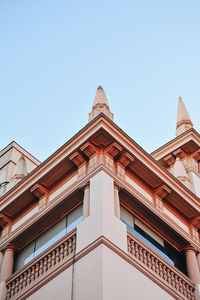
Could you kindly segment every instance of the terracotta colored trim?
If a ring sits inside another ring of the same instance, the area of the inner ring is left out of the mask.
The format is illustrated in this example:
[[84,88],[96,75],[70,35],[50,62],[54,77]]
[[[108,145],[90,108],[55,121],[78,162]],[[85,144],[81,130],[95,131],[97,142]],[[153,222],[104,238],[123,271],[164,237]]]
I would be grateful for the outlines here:
[[[172,287],[167,286],[166,282],[160,277],[149,269],[138,260],[134,259],[131,255],[126,253],[119,248],[106,238],[103,236],[101,236],[92,243],[74,256],[60,262],[54,267],[42,275],[28,286],[28,288],[25,288],[20,291],[13,297],[10,298],[13,300],[24,300],[52,279],[63,271],[71,266],[75,262],[76,262],[83,257],[102,244],[117,254],[126,261],[130,264],[135,267],[145,275],[155,282],[159,286],[176,299],[179,300],[185,299],[185,297],[175,290],[172,290]],[[11,277],[6,281],[7,286],[13,279],[17,277],[26,270],[37,261],[39,261],[40,257],[43,257],[49,253],[50,249],[49,248],[39,256],[32,261],[17,272]],[[164,261],[164,263],[177,273],[187,282],[194,288],[195,286],[190,279],[178,270],[172,266],[155,252],[146,245],[144,245],[145,248],[149,248],[149,250],[155,257],[159,257],[159,259]],[[72,236],[75,232],[75,231],[69,235]],[[65,237],[61,240],[66,240],[66,235]],[[55,248],[55,243],[51,248]],[[57,244],[61,244],[60,240]],[[136,236],[133,238],[137,240]],[[138,242],[142,245],[141,241]]]
[[151,155],[154,157],[160,154],[158,153],[161,152],[162,152],[170,148],[171,148],[172,145],[182,141],[186,139],[184,138],[191,135],[195,139],[196,137],[196,141],[200,143],[200,136],[198,132],[193,128],[191,128],[189,129],[183,133],[179,135],[173,139],[163,145],[157,149],[152,152]]
[[74,136],[69,140],[54,153],[25,177],[22,181],[17,184],[5,194],[1,198],[2,203],[10,202],[12,196],[17,197],[23,193],[25,189],[28,189],[40,179],[55,166],[55,162],[59,163],[60,162],[75,151],[79,147],[84,143],[96,132],[101,128],[102,119],[107,117],[103,114],[101,114],[90,123],[89,123]]
[[115,124],[110,120],[103,114],[99,114],[97,118],[92,121],[75,136],[59,149],[43,163],[27,176],[23,181],[18,184],[1,198],[5,204],[6,198],[9,203],[9,198],[13,196],[19,196],[24,190],[24,188],[30,188],[30,184],[38,183],[33,181],[36,177],[38,181],[44,174],[55,166],[55,162],[59,162],[63,160],[67,156],[83,144],[93,133],[98,131],[101,128],[105,130],[111,134],[117,141],[119,140],[129,152],[145,162],[151,170],[163,181],[167,181],[167,184],[171,186],[172,189],[181,194],[183,198],[187,198],[186,202],[187,204],[190,197],[193,201],[188,203],[194,207],[194,202],[197,206],[199,210],[200,208],[198,198],[189,190],[183,185],[170,173],[164,168],[152,157],[146,152],[135,142],[128,136]]
[[0,217],[1,217],[9,224],[13,223],[12,222],[12,220],[8,217],[4,215],[6,214],[0,213]]
[[198,244],[186,233],[174,222],[167,216],[158,211],[154,206],[153,201],[152,203],[145,199],[145,197],[143,196],[133,188],[124,181],[120,179],[108,169],[104,165],[100,165],[81,180],[74,183],[66,190],[57,195],[55,199],[50,202],[47,208],[39,212],[32,217],[19,227],[19,231],[17,228],[15,231],[11,232],[11,236],[1,244],[0,251],[4,249],[8,243],[12,243],[12,240],[18,236],[22,231],[26,229],[38,220],[50,210],[54,208],[67,197],[76,190],[83,187],[92,177],[102,170],[106,172],[110,176],[111,176],[118,186],[127,191],[136,198],[152,212],[160,218],[175,231],[182,236],[200,252],[200,245]]

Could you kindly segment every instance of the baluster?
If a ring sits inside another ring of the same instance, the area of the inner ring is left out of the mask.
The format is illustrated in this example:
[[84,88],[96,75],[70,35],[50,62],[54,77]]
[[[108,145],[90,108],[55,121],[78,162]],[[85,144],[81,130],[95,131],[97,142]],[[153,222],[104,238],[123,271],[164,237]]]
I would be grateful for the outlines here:
[[55,251],[56,250],[52,251],[52,262],[51,263],[52,267],[55,265],[56,259]]
[[155,267],[154,256],[151,256],[151,267],[154,272],[155,272]]
[[20,275],[19,288],[20,291],[23,287],[23,275]]
[[52,261],[51,254],[48,254],[48,265],[47,263],[48,271],[51,267],[51,263]]
[[32,266],[31,278],[31,282],[33,282],[35,278],[35,266]]
[[23,288],[25,288],[27,284],[27,272],[24,272],[24,277],[23,284]]
[[31,269],[29,267],[28,271],[27,280],[27,285],[30,284],[31,280]]
[[40,264],[39,271],[40,277],[43,273],[43,263],[44,265],[43,260],[40,260]]
[[75,253],[76,245],[76,235],[73,236],[72,249],[73,253]]
[[60,247],[61,248],[60,251],[60,259],[61,261],[64,257],[64,246],[62,243]]
[[158,259],[155,259],[155,270],[156,274],[159,274],[159,270]]
[[136,242],[135,244],[135,256],[138,260],[139,256],[139,252],[138,247],[139,246]]
[[56,248],[56,263],[59,263],[60,253],[60,249],[58,248]]
[[160,261],[158,265],[159,265],[159,275],[162,279],[164,275],[163,272],[162,263]]
[[127,240],[127,245],[128,253],[131,253],[131,247],[130,242],[131,244],[130,239],[130,237],[128,237]]
[[187,296],[186,284],[185,281],[182,281],[183,291],[184,296]]
[[69,245],[68,243],[68,250],[69,256],[72,252],[72,241],[71,237],[68,241]]
[[170,269],[168,268],[166,269],[167,273],[167,281],[170,285],[171,283]]
[[151,270],[151,262],[150,253],[147,253],[147,265]]
[[171,276],[171,283],[173,288],[175,288],[175,284],[174,273],[173,271],[170,272]]
[[144,257],[143,262],[146,266],[147,264],[147,258],[146,251],[147,250],[143,249],[143,259]]
[[16,280],[15,290],[15,294],[18,293],[19,289],[19,276]]
[[9,283],[7,291],[7,299],[10,299],[11,295],[11,287],[12,287],[11,283]]
[[179,276],[178,280],[179,284],[179,289],[180,293],[184,293],[183,292],[182,280]]
[[11,296],[14,296],[15,292],[15,280],[13,280],[12,285],[11,292]]
[[66,240],[64,243],[64,257],[67,257],[68,255],[68,243]]
[[194,294],[194,290],[193,287],[190,287],[191,299],[194,300],[195,300]]
[[167,266],[163,265],[163,278],[166,282],[167,280],[167,276],[166,267]]
[[179,288],[178,275],[176,273],[174,277],[175,277],[175,286],[176,290],[180,291],[179,290]]
[[135,254],[134,242],[132,239],[129,243],[129,250],[128,250],[130,254],[134,256]]
[[44,260],[44,273],[48,272],[47,271],[47,257],[45,255]]
[[186,297],[189,299],[191,299],[190,290],[189,289],[189,285],[190,284],[186,283]]
[[143,262],[143,258],[144,260],[143,255],[142,248],[143,247],[139,246],[139,259],[142,263]]
[[36,280],[39,276],[39,263],[36,263],[35,277]]

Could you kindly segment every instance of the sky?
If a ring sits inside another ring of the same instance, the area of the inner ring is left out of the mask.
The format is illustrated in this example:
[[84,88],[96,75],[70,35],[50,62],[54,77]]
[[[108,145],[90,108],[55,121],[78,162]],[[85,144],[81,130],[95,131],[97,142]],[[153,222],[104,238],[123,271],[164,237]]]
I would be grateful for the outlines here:
[[0,7],[0,150],[14,140],[38,159],[43,161],[86,125],[98,85],[102,85],[106,93],[111,110],[114,114],[114,122],[149,153],[153,151],[175,137],[176,120],[178,97],[182,96],[196,130],[200,131],[200,9],[200,0],[136,0],[111,1],[81,0],[0,0]]

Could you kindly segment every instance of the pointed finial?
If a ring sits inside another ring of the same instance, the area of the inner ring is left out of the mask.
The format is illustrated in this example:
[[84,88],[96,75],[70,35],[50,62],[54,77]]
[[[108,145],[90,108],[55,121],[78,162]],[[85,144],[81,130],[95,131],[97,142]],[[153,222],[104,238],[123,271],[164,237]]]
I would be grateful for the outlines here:
[[112,120],[113,120],[113,115],[110,110],[108,103],[108,102],[105,91],[103,90],[102,86],[98,86],[95,97],[93,105],[92,110],[89,115],[89,122],[95,118],[98,114],[103,113],[109,118]]
[[193,127],[193,123],[192,123],[189,115],[184,103],[182,99],[182,97],[179,97],[178,109],[177,116],[176,134],[176,136],[177,136],[183,133],[189,129]]
[[15,167],[14,173],[13,174],[13,178],[16,179],[21,179],[27,175],[27,167],[26,160],[23,154],[22,154]]

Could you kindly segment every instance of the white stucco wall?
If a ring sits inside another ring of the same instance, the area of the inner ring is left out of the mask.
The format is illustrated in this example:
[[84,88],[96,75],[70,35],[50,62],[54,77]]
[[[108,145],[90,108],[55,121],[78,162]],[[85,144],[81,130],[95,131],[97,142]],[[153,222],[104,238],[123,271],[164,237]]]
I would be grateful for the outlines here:
[[117,254],[105,246],[101,245],[76,262],[74,266],[73,298],[71,297],[72,277],[72,267],[66,270],[42,287],[27,299],[30,300],[41,300],[45,299],[52,300],[121,300],[123,299],[128,300],[141,300],[145,299],[152,300],[170,300],[175,299],[166,292],[151,280],[127,262]]
[[103,247],[103,300],[119,300],[123,299],[128,300],[142,300],[146,299],[151,300],[170,300],[175,299],[166,292],[141,272],[127,262],[118,255],[111,250],[104,246]]
[[71,296],[72,276],[72,266],[61,273],[53,279],[43,286],[33,294],[27,298],[25,299],[30,300],[71,300]]

